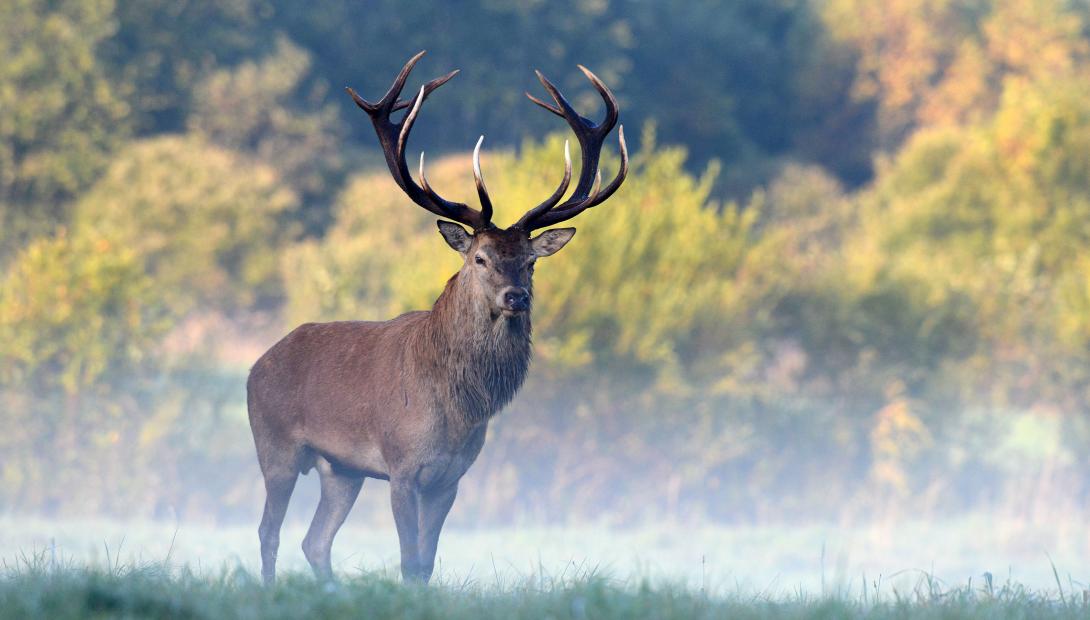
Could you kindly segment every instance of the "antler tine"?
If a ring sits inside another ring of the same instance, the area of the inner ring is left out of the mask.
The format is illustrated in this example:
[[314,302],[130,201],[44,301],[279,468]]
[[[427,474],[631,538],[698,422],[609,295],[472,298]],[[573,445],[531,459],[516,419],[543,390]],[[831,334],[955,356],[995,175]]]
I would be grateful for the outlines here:
[[547,208],[535,207],[520,219],[519,225],[528,230],[540,228],[573,217],[584,210],[601,203],[619,188],[627,173],[628,157],[622,129],[619,133],[622,163],[617,176],[603,191],[597,191],[600,184],[600,172],[598,168],[602,145],[606,137],[616,124],[619,117],[617,100],[605,84],[592,72],[580,64],[580,69],[603,98],[605,106],[605,117],[598,125],[578,114],[555,86],[539,71],[535,72],[539,80],[555,102],[555,107],[527,93],[531,101],[566,120],[579,142],[582,160],[582,166],[576,188],[570,198],[558,206],[554,203]]
[[563,112],[560,109],[549,104],[536,97],[528,92],[524,94],[534,103],[553,113],[563,118],[564,116]]
[[[387,91],[377,103],[371,103],[363,99],[352,88],[345,88],[359,107],[372,115],[387,107],[392,108],[387,112],[392,112],[399,96],[409,75],[416,64],[427,52],[423,49],[407,61]],[[400,107],[407,107],[407,103]]]
[[[420,185],[429,198],[436,202],[441,204],[443,200],[431,187],[426,177],[424,163],[425,155],[423,151],[421,151],[418,172],[420,179]],[[449,215],[441,214],[445,217],[450,217]]]
[[547,211],[530,223],[528,230],[532,230],[549,226],[571,219],[588,209],[602,203],[614,194],[619,188],[627,176],[629,165],[629,158],[622,125],[618,129],[618,133],[621,162],[616,177],[605,187],[599,190],[601,179],[600,170],[596,172],[594,186],[587,198],[577,204],[570,204]]
[[420,183],[425,192],[430,192],[430,187],[425,174],[425,155],[424,151],[421,151],[419,160],[418,175],[420,178]]
[[413,105],[410,111],[405,117],[401,123],[401,127],[398,135],[397,148],[396,153],[400,161],[405,161],[405,147],[407,143],[408,136],[417,117],[420,109],[425,98],[425,88],[423,85],[418,94],[413,100]]
[[592,83],[595,88],[605,101],[606,117],[599,125],[597,129],[601,132],[607,134],[616,124],[619,117],[619,105],[614,95],[597,76],[583,65],[576,65]]
[[409,75],[416,64],[427,52],[422,50],[407,61],[386,93],[382,98],[379,105],[386,106],[390,106],[392,112],[392,105],[396,103],[399,96]]
[[[424,86],[424,95],[425,99],[430,94],[458,74],[460,70],[456,69],[445,75],[427,82]],[[369,113],[376,113],[380,108],[382,103],[373,104],[363,99],[351,87],[346,87],[346,90],[353,99],[357,106]],[[392,112],[411,107],[415,103],[416,95],[412,99],[406,100],[398,100],[389,111]]]
[[[584,130],[591,126],[591,122],[580,115],[577,112],[560,92],[552,82],[548,80],[540,70],[535,70],[535,73],[540,82],[556,103],[555,107],[548,104],[527,93],[528,97],[537,104],[555,114],[564,118],[571,124],[577,125]],[[574,125],[573,130],[579,131]]]
[[480,160],[480,150],[485,136],[481,135],[475,146],[473,154],[473,171],[475,183],[482,207],[481,212],[482,216],[486,221],[490,221],[493,211],[493,207],[485,185],[481,171]]
[[560,184],[556,191],[548,198],[543,202],[529,211],[517,222],[516,226],[522,228],[526,228],[527,224],[538,218],[542,214],[553,208],[561,199],[569,186],[572,174],[572,164],[570,155],[569,142],[565,139],[564,150],[565,168],[564,175]]
[[[424,99],[435,90],[457,75],[461,71],[456,69],[445,75],[428,82],[424,85]],[[400,100],[396,102],[390,112],[392,112],[411,107],[415,102],[415,98],[407,100]]]
[[361,97],[350,87],[345,87],[346,92],[351,96],[356,105],[369,114],[371,114],[377,111],[377,107],[375,105],[368,102]]
[[[398,98],[413,68],[425,52],[421,51],[406,63],[382,99],[375,103],[366,101],[350,88],[346,89],[357,105],[369,115],[385,155],[390,173],[400,188],[418,205],[437,215],[457,221],[478,230],[490,227],[491,210],[477,211],[464,204],[444,199],[431,189],[423,175],[423,155],[421,159],[421,180],[424,187],[418,186],[411,176],[405,157],[408,136],[424,101],[428,95],[454,77],[458,72],[454,71],[424,84],[413,98],[408,101],[399,101]],[[390,115],[396,110],[411,107],[408,114],[399,122],[392,121]]]

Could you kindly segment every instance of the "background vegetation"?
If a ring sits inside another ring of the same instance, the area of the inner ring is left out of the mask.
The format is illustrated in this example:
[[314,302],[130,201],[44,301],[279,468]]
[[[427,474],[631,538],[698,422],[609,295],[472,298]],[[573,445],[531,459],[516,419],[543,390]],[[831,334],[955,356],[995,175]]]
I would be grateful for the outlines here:
[[418,80],[458,67],[464,72],[428,102],[411,147],[433,153],[432,183],[454,198],[473,196],[466,149],[481,131],[489,136],[485,167],[504,223],[547,194],[559,175],[563,135],[557,121],[524,100],[538,66],[590,113],[600,104],[573,65],[586,63],[616,89],[635,146],[630,180],[608,205],[580,216],[577,241],[539,269],[535,365],[522,395],[494,425],[488,447],[466,480],[455,519],[477,523],[530,519],[786,520],[986,509],[1030,516],[1087,505],[1090,380],[1090,7],[1071,0],[747,0],[680,2],[604,0],[433,3],[378,0],[324,2],[321,10],[287,1],[15,0],[0,4],[0,352],[0,512],[253,519],[262,496],[244,409],[244,373],[261,352],[299,321],[382,318],[429,306],[459,262],[435,234],[432,218],[406,201],[383,170],[369,122],[339,90],[345,84],[376,98],[410,54],[428,48]]

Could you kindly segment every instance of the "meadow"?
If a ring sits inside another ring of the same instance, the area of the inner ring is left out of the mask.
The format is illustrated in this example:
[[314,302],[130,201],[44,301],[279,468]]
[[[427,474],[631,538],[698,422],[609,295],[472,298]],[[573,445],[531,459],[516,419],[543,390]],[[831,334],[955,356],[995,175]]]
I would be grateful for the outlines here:
[[55,572],[31,567],[0,581],[0,618],[47,617],[56,619],[94,617],[269,618],[628,618],[1083,618],[1090,608],[1082,599],[1072,600],[1015,586],[940,589],[928,587],[877,600],[843,594],[815,597],[800,594],[781,599],[764,596],[707,597],[701,593],[676,587],[621,583],[595,576],[579,576],[540,583],[533,580],[503,588],[482,588],[475,585],[446,583],[432,587],[404,586],[384,575],[364,575],[333,584],[322,584],[295,574],[274,588],[265,590],[250,574],[236,571],[206,577],[187,572],[175,575],[155,568],[109,571],[79,570]]
[[665,524],[623,529],[595,526],[452,529],[444,533],[435,583],[427,588],[401,584],[397,569],[397,544],[391,525],[348,524],[334,547],[338,584],[315,582],[298,547],[306,526],[299,521],[288,525],[282,536],[280,583],[264,590],[258,577],[256,536],[251,527],[157,523],[149,521],[0,519],[0,617],[230,617],[513,618],[750,617],[754,618],[859,617],[1068,618],[1089,614],[1084,563],[1088,539],[1075,518],[1035,524],[978,515],[949,520],[857,525],[733,526]]

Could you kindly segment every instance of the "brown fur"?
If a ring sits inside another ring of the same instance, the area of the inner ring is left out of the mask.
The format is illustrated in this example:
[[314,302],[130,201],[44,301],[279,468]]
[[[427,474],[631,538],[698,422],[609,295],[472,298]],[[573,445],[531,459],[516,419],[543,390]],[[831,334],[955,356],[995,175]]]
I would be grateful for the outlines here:
[[[584,162],[577,186],[566,202],[560,203],[571,177],[571,163],[566,154],[564,177],[556,192],[506,231],[491,224],[493,209],[479,168],[480,139],[474,152],[474,175],[482,210],[441,198],[426,183],[420,161],[421,186],[411,176],[404,156],[407,137],[426,97],[453,77],[456,71],[424,84],[410,101],[398,101],[411,70],[424,54],[420,52],[407,62],[382,100],[372,104],[348,89],[355,103],[369,115],[394,180],[414,203],[438,215],[473,227],[476,235],[449,221],[439,221],[440,234],[466,259],[461,270],[450,281],[430,312],[412,312],[386,322],[346,322],[302,325],[276,344],[253,366],[248,383],[249,416],[267,493],[260,531],[263,579],[273,582],[281,525],[298,474],[316,467],[321,478],[321,500],[302,547],[317,575],[331,578],[330,546],[367,477],[387,479],[400,542],[402,577],[427,581],[432,573],[439,532],[456,495],[458,482],[482,449],[489,419],[511,400],[523,382],[530,360],[530,310],[534,259],[555,253],[571,239],[575,229],[551,229],[530,240],[529,233],[570,219],[607,199],[622,184],[629,166],[622,128],[618,128],[621,161],[617,177],[598,191],[600,145],[618,121],[617,99],[591,71],[580,68],[605,100],[606,118],[598,125],[578,115],[550,81],[537,74],[557,106],[530,99],[565,119],[577,137]],[[396,123],[390,114],[406,106],[410,111]]]
[[440,529],[456,493],[457,483],[481,451],[489,420],[511,400],[523,382],[531,357],[531,328],[529,308],[514,312],[505,306],[505,291],[530,291],[533,258],[554,253],[572,236],[574,229],[551,230],[531,241],[523,230],[490,230],[471,235],[446,221],[440,226],[449,243],[464,254],[465,264],[449,281],[431,311],[411,312],[385,322],[352,321],[301,325],[270,349],[254,365],[247,385],[250,422],[268,494],[260,530],[264,579],[274,581],[280,526],[298,474],[317,467],[321,480],[321,501],[302,547],[318,576],[331,577],[330,548],[366,477],[390,480],[392,505],[401,545],[403,577],[427,581],[431,574]]

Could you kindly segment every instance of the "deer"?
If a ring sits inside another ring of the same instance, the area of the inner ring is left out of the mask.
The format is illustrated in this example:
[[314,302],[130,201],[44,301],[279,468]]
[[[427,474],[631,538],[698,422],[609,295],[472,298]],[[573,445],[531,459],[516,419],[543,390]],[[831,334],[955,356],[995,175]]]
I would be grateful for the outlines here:
[[[605,119],[597,123],[581,116],[540,70],[535,73],[554,103],[526,94],[532,102],[565,120],[578,141],[583,162],[573,194],[562,202],[573,176],[570,149],[565,143],[563,177],[557,190],[505,230],[492,223],[493,206],[479,167],[482,135],[473,151],[473,173],[481,209],[441,198],[427,181],[421,152],[417,184],[406,163],[407,139],[425,99],[457,74],[457,70],[424,84],[410,100],[398,99],[423,50],[406,63],[384,96],[376,103],[367,102],[349,87],[345,91],[370,118],[394,181],[412,202],[440,218],[436,224],[442,237],[463,258],[462,268],[449,279],[431,310],[410,312],[384,322],[350,321],[302,324],[259,357],[247,379],[248,414],[267,496],[258,530],[264,583],[275,584],[280,531],[298,475],[317,469],[320,485],[320,500],[301,547],[317,578],[333,580],[331,546],[368,477],[387,481],[400,550],[400,568],[403,581],[426,583],[431,579],[441,529],[454,502],[460,481],[482,449],[490,420],[511,401],[524,382],[531,360],[532,278],[536,259],[554,254],[572,239],[575,228],[550,228],[604,202],[619,189],[629,170],[623,126],[618,127],[620,162],[616,177],[603,188],[599,166],[602,144],[619,119],[617,98],[594,73],[578,65],[605,102]],[[408,109],[400,121],[391,118],[393,112]]]

